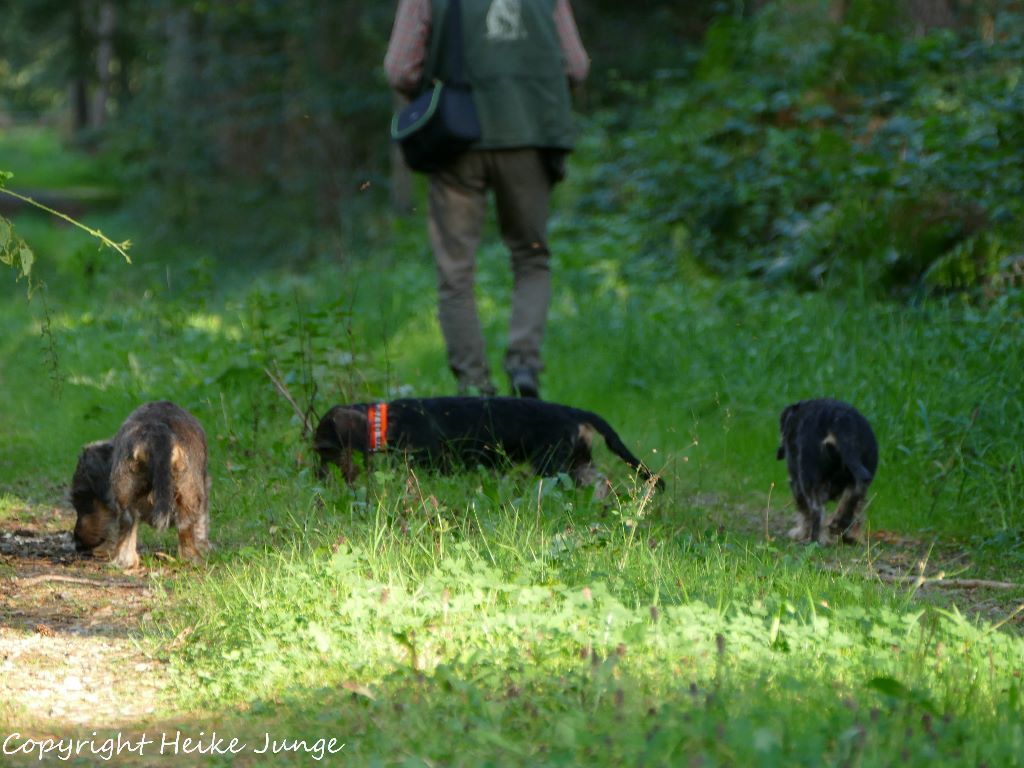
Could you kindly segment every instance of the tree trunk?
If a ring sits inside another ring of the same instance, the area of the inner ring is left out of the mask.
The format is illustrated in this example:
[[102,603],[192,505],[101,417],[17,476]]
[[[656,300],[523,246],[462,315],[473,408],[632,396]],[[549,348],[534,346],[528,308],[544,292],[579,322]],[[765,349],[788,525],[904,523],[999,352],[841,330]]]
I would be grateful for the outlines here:
[[71,27],[69,31],[71,39],[71,53],[70,80],[72,115],[72,129],[77,134],[88,126],[89,117],[88,86],[87,80],[88,76],[90,51],[83,0],[75,0],[70,17]]
[[112,78],[111,65],[113,57],[114,37],[117,21],[117,12],[114,3],[109,0],[103,0],[100,6],[97,30],[97,88],[94,97],[91,118],[91,127],[96,128],[102,128],[106,121],[108,100],[110,94]]
[[184,100],[185,90],[190,80],[193,53],[190,29],[190,12],[186,10],[173,10],[165,17],[164,26],[167,42],[163,75],[163,87],[165,97],[170,104],[175,105]]
[[166,42],[162,67],[161,102],[172,117],[167,125],[161,125],[156,130],[162,144],[160,165],[169,198],[174,200],[174,205],[169,207],[168,212],[172,221],[177,225],[192,216],[198,208],[196,186],[189,180],[191,152],[192,124],[185,116],[189,113],[189,88],[194,79],[196,48],[193,36],[191,10],[175,6],[166,12],[162,22]]
[[915,35],[921,36],[936,28],[954,28],[957,23],[957,18],[949,0],[908,0],[909,12]]

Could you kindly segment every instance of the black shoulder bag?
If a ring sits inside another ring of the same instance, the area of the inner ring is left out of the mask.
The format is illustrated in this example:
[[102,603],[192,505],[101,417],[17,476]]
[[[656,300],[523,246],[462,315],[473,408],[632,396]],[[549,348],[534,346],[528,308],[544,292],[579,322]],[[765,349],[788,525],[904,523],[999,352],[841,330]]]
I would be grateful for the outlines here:
[[414,171],[430,173],[443,169],[481,138],[481,129],[470,86],[464,75],[464,63],[461,6],[460,0],[452,0],[446,11],[443,28],[448,57],[452,67],[452,79],[445,84],[436,79],[431,87],[394,115],[391,125],[391,138],[399,143],[407,165]]

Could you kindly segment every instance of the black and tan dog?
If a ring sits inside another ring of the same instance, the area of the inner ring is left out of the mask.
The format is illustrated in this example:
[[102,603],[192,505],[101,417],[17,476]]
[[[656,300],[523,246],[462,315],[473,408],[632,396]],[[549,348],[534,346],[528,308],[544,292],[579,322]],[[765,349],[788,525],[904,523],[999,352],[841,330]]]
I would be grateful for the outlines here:
[[[826,544],[830,542],[830,534],[839,536],[844,543],[857,542],[867,492],[876,472],[878,461],[878,448],[875,436],[867,419],[850,404],[830,399],[814,399],[797,402],[785,408],[780,417],[781,442],[777,454],[778,459],[786,459],[790,484],[798,511],[797,525],[787,534],[793,539]],[[826,502],[839,498],[839,503],[825,531],[822,525]]]
[[404,453],[412,463],[431,466],[443,471],[479,465],[493,467],[508,463],[528,462],[540,477],[567,472],[578,486],[593,484],[597,498],[605,497],[610,489],[607,479],[594,467],[591,448],[595,433],[602,434],[609,448],[648,481],[654,477],[648,468],[629,451],[613,428],[597,414],[540,400],[505,397],[442,397],[421,399],[401,399],[385,403],[363,403],[335,406],[321,419],[315,433],[314,446],[320,457],[322,474],[331,463],[338,466],[348,483],[354,482],[357,472],[352,453],[362,453],[365,461],[373,453],[390,449]]
[[206,438],[202,426],[191,414],[170,401],[146,403],[131,413],[112,440],[92,443],[83,448],[72,480],[71,499],[77,513],[74,537],[77,548],[111,560],[116,567],[129,568],[139,565],[136,543],[138,525],[141,519],[159,530],[174,526],[178,529],[179,557],[196,562],[201,560],[209,550],[208,536],[209,518],[208,509],[209,485]]

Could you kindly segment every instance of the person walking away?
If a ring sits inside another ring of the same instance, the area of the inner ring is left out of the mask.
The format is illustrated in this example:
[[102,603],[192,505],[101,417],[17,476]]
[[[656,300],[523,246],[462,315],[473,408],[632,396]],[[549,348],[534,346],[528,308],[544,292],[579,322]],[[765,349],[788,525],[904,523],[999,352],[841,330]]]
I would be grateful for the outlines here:
[[[501,236],[509,252],[514,285],[504,366],[514,395],[539,398],[539,377],[543,368],[541,352],[551,294],[550,263],[547,230],[552,188],[564,174],[564,160],[573,145],[570,85],[582,84],[589,72],[589,60],[578,33],[569,0],[461,0],[465,72],[471,86],[482,129],[482,140],[443,169],[429,175],[428,230],[438,275],[438,315],[447,350],[448,363],[457,380],[459,394],[495,395],[475,299],[476,252],[482,236],[488,190],[493,193]],[[451,66],[441,39],[449,0],[400,0],[384,64],[390,87],[411,99],[436,79],[447,80]]]

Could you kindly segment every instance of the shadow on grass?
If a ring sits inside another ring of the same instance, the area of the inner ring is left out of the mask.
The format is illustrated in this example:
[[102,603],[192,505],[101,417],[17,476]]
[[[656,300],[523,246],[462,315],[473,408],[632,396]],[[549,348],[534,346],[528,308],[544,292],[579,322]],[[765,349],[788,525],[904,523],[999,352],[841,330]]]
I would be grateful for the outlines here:
[[982,765],[1020,766],[1024,747],[1019,704],[1009,698],[986,712],[941,712],[932,701],[885,677],[863,685],[847,686],[785,668],[748,680],[726,652],[685,669],[679,664],[638,675],[623,670],[624,659],[590,654],[566,663],[560,675],[523,668],[497,669],[486,664],[440,666],[429,675],[399,668],[373,687],[345,681],[313,690],[289,690],[270,700],[255,700],[227,711],[182,714],[110,729],[98,722],[82,729],[17,726],[3,735],[10,765],[32,765],[46,748],[49,761],[72,765],[112,764],[129,766],[252,765],[420,765],[424,766],[669,765]]

